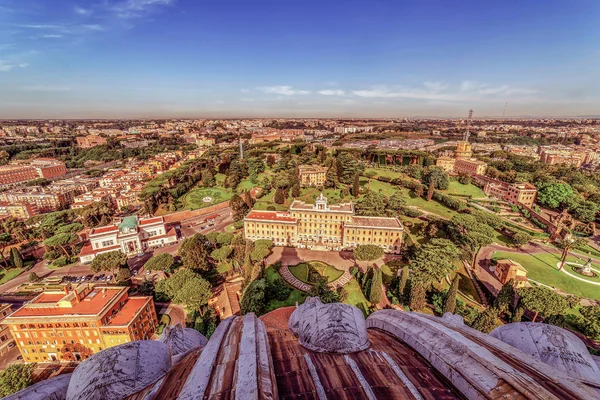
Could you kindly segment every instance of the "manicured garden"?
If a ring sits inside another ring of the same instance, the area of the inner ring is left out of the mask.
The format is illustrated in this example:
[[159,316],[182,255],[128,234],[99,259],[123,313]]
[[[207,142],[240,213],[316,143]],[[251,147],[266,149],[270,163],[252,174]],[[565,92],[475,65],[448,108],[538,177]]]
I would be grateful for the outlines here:
[[[510,259],[519,263],[527,270],[530,279],[561,290],[568,293],[584,297],[600,300],[600,286],[587,283],[569,276],[563,272],[558,270],[557,264],[560,262],[560,255],[549,253],[542,253],[530,254],[526,253],[494,252],[491,259]],[[571,256],[569,256],[566,261],[585,264],[586,260]],[[594,280],[580,275],[576,276],[594,283]],[[564,268],[571,273],[575,274],[574,272],[570,272],[568,264]]]
[[290,272],[299,280],[305,283],[311,284],[312,282],[309,278],[309,273],[310,267],[314,268],[319,274],[327,278],[328,282],[332,282],[339,278],[343,275],[343,271],[337,269],[332,266],[322,262],[316,261],[309,262],[304,262],[294,266],[289,267]]
[[0,271],[0,284],[3,284],[13,279],[19,275],[24,271],[24,268],[13,268],[6,271]]
[[[225,189],[216,187],[214,188],[198,188],[192,190],[183,196],[180,199],[185,208],[189,208],[191,210],[199,209],[230,200],[232,196],[231,192]],[[203,200],[210,197],[210,201],[206,202]]]
[[471,184],[464,185],[457,181],[450,180],[448,189],[445,192],[451,195],[467,196],[471,196],[474,198],[478,198],[487,197],[483,191],[475,185]]

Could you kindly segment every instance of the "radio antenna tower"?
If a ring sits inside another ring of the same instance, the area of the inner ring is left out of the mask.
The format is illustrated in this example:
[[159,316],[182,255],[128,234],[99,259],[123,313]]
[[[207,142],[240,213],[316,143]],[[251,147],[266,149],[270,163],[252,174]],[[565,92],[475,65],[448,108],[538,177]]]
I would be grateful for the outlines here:
[[240,156],[240,160],[243,160],[244,156],[243,151],[243,143],[241,137],[241,133],[239,133],[239,144]]
[[473,111],[474,110],[470,109],[468,114],[466,130],[465,135],[465,142],[467,142],[469,141],[470,129],[470,124],[472,119]]
[[505,118],[506,110],[508,102],[506,102],[505,105],[503,112],[503,116],[502,114],[503,119]]

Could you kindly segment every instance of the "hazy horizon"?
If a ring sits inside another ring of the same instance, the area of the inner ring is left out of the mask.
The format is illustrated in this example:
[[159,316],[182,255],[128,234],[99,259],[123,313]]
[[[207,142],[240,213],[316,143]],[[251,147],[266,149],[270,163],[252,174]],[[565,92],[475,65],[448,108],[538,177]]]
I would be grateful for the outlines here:
[[568,2],[552,0],[537,4],[514,1],[486,4],[474,0],[451,4],[446,1],[388,1],[368,2],[333,0],[326,2],[311,0],[300,3],[231,0],[227,2],[201,3],[191,0],[108,0],[101,2],[66,0],[0,0],[0,119],[269,118],[462,118],[473,108],[475,117],[549,118],[594,115],[600,114],[600,51],[599,2],[591,0]]

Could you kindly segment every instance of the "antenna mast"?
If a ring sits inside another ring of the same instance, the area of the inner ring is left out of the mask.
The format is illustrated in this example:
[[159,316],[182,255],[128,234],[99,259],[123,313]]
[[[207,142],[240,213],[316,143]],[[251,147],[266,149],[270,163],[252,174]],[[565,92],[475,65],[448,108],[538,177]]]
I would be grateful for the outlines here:
[[243,151],[243,143],[241,137],[241,132],[237,133],[239,134],[238,139],[239,137],[239,144],[240,156],[240,160],[243,160],[244,156]]
[[474,110],[470,109],[468,114],[466,131],[465,134],[465,142],[468,142],[470,133],[470,126],[472,118],[473,112],[473,111]]
[[505,105],[502,117],[503,117],[504,120],[505,116],[505,115],[508,102],[506,102]]

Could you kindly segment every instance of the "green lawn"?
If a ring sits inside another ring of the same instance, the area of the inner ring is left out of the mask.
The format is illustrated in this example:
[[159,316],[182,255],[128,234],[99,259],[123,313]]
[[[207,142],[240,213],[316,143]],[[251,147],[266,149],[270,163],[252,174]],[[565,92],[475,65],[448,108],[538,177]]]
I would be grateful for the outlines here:
[[13,279],[24,271],[24,268],[12,268],[7,271],[1,270],[0,273],[0,284],[3,284]]
[[301,263],[295,266],[290,266],[289,269],[290,271],[296,278],[305,283],[311,284],[308,279],[309,264],[313,266],[320,274],[328,278],[328,282],[332,282],[334,281],[343,275],[343,271],[339,270],[328,264],[317,261],[313,261],[306,263]]
[[[292,289],[292,291],[286,300],[282,301],[276,300],[272,300],[267,304],[265,308],[265,312],[269,312],[281,307],[294,306],[298,303],[298,304],[302,304],[308,296],[308,294],[303,292],[296,289]],[[267,267],[264,273],[265,277],[268,281],[272,281],[281,275],[272,267]]]
[[[184,195],[180,199],[185,208],[192,210],[204,208],[215,204],[230,200],[232,196],[231,192],[225,189],[215,187],[213,188],[202,188],[194,189]],[[202,198],[209,197],[213,199],[209,202],[204,202]]]
[[588,254],[592,257],[595,258],[600,258],[600,251],[595,248],[591,246],[586,244],[586,245],[579,247],[578,248],[573,251],[575,251],[579,253]]
[[445,192],[451,195],[471,196],[474,198],[487,197],[483,191],[476,186],[472,184],[464,185],[456,181],[450,181],[448,189]]
[[258,185],[256,184],[255,184],[248,179],[240,182],[237,188],[238,192],[247,191],[249,191],[256,186]]
[[375,173],[377,177],[384,177],[393,179],[396,178],[405,177],[407,176],[402,173],[386,169],[372,168],[366,168],[364,172],[365,174]]
[[[600,286],[589,284],[580,280],[572,278],[557,269],[557,265],[560,261],[560,256],[550,253],[526,254],[503,252],[495,252],[492,256],[493,259],[499,259],[508,258],[521,264],[528,272],[528,277],[534,280],[550,286],[555,287],[569,293],[584,297],[600,300]],[[568,256],[567,262],[575,262],[583,264],[587,261],[576,257]],[[570,267],[567,263],[564,268],[570,272]],[[595,280],[581,276],[579,277],[589,280],[593,282]],[[595,268],[600,269],[596,264]]]
[[344,286],[348,293],[348,298],[345,303],[353,305],[361,309],[366,315],[366,310],[369,310],[370,304],[363,294],[357,281],[353,277],[350,282]]

